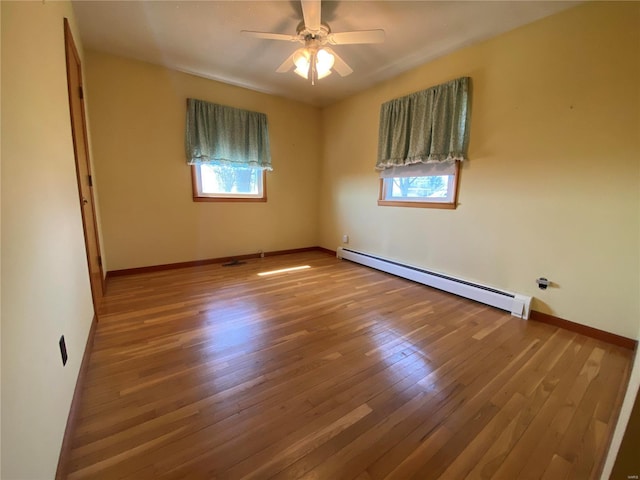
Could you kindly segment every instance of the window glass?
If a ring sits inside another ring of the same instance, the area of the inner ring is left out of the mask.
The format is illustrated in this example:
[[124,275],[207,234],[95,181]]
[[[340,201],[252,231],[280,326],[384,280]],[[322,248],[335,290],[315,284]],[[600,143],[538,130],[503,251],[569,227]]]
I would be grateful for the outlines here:
[[384,180],[385,186],[385,199],[390,200],[415,201],[451,202],[453,193],[454,175],[440,175],[438,176],[404,177],[395,177]]
[[381,175],[378,205],[389,206],[413,206],[443,208],[455,208],[457,201],[457,184],[459,170],[458,161],[447,165],[418,164],[405,167],[397,167],[383,171]]
[[201,199],[205,201],[243,200],[250,201],[266,201],[264,171],[258,168],[202,164],[192,166],[193,180],[194,200]]

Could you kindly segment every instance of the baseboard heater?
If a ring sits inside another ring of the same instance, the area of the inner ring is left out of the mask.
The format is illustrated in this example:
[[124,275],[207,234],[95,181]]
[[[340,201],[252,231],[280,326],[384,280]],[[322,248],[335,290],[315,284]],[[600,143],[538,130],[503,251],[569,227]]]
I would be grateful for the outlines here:
[[486,304],[507,311],[518,318],[529,319],[530,307],[532,297],[506,291],[464,280],[384,258],[342,247],[338,247],[336,253],[338,258],[348,260],[407,279],[441,290]]

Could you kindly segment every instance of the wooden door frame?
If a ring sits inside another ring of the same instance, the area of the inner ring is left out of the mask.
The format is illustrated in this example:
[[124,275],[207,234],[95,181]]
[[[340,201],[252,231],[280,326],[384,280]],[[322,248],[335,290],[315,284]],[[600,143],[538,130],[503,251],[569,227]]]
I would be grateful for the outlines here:
[[[82,181],[79,162],[77,133],[74,122],[75,118],[73,108],[73,97],[78,93],[72,85],[72,78],[69,70],[73,68],[72,61],[76,62],[79,70],[79,85],[75,88],[83,89],[81,66],[81,60],[73,38],[68,19],[64,17],[64,28],[65,54],[68,92],[75,165],[83,230],[88,269],[95,314],[97,319],[101,299],[106,289],[105,278],[102,263],[102,259],[93,191],[92,180],[89,184],[89,194],[91,198],[91,205],[93,222],[88,222],[83,207]],[[95,247],[98,255],[98,264],[100,276],[100,298],[95,298],[94,289],[94,280],[92,276],[90,252],[89,245],[90,237],[88,233],[89,228],[93,229],[96,243]],[[90,158],[84,101],[82,93],[79,94],[82,130],[81,134],[84,136],[84,150],[89,176],[91,177],[92,171]]]

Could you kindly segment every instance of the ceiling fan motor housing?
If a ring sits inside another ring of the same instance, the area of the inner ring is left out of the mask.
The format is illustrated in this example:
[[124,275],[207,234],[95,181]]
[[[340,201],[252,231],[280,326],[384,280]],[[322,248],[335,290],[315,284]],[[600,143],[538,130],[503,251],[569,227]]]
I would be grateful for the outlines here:
[[304,21],[301,21],[297,27],[296,31],[298,35],[304,36],[303,37],[307,43],[310,40],[319,40],[321,44],[326,43],[326,38],[331,32],[329,25],[325,23],[321,23],[319,31],[311,31],[305,26]]

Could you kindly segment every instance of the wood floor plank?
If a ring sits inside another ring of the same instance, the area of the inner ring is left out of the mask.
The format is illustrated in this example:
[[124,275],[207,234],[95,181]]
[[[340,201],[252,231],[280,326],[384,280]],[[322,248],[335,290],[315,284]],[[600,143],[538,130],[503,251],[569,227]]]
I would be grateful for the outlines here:
[[[336,395],[335,398],[327,398],[324,404],[321,404],[313,410],[317,413],[323,411],[325,406],[334,409],[338,406],[342,405],[346,405],[354,400],[353,395],[359,392],[350,387],[348,395]],[[375,396],[368,395],[367,404],[374,408],[384,399],[392,399],[401,387],[400,385],[394,385],[393,388],[387,388],[382,393]],[[403,370],[416,362],[412,361],[420,358],[411,358],[419,356],[414,354],[408,357],[398,354],[396,360],[401,360],[397,365],[394,361],[391,368],[387,369],[387,373],[399,366],[399,374],[404,376]],[[229,456],[236,454],[235,445],[227,444],[222,448],[231,450],[230,454],[222,455],[225,461],[229,461]],[[401,382],[405,389],[415,384],[415,378],[405,378]],[[205,464],[207,457],[217,452],[206,451],[198,461],[201,460],[201,464]],[[281,427],[279,431],[279,436],[286,434],[287,430]],[[374,383],[374,385],[384,385],[384,383]],[[368,394],[365,390],[359,393]],[[244,443],[246,451],[246,443],[242,442],[239,443]],[[189,460],[192,464],[196,462]],[[357,397],[359,402],[361,397]],[[221,467],[220,462],[217,467]]]
[[[71,479],[264,479],[416,479],[596,478],[617,417],[630,366],[632,352],[542,323],[525,321],[498,310],[318,252],[307,252],[252,260],[235,267],[211,265],[110,278],[95,336],[67,470]],[[262,277],[258,273],[307,264],[308,269]]]
[[561,457],[554,454],[546,469],[540,480],[565,480],[569,475],[571,471],[571,463],[566,461]]
[[[421,466],[430,460],[435,453],[441,450],[441,448],[451,440],[453,434],[445,425],[441,425],[440,427],[424,436],[418,446],[409,453],[401,462],[397,463],[388,462],[389,467],[393,469],[383,477],[375,476],[371,475],[371,478],[383,478],[387,480],[404,480],[411,477]],[[378,476],[381,470],[377,470]]]
[[[535,443],[535,435],[539,434],[538,428],[544,428],[535,424],[533,429],[529,431],[529,426],[538,415],[559,383],[561,375],[565,373],[571,366],[575,358],[574,349],[564,348],[561,342],[552,350],[541,349],[524,365],[524,369],[536,365],[536,371],[541,367],[540,354],[545,357],[554,359],[554,363],[548,365],[543,369],[548,372],[541,381],[536,373],[532,379],[532,385],[523,384],[521,376],[517,375],[510,381],[506,383],[507,391],[526,393],[528,400],[524,407],[508,425],[490,447],[466,478],[480,479],[499,478],[496,473],[516,445],[523,450],[520,459],[526,458],[527,441],[520,443],[525,432],[531,433],[531,441]],[[551,351],[557,351],[559,346],[562,356],[549,355]],[[492,402],[501,397],[493,395]],[[517,469],[519,465],[517,459],[514,463]],[[568,379],[572,374],[570,370],[567,377]],[[553,339],[559,339],[554,334]],[[517,451],[512,455],[518,455]],[[514,387],[525,387],[520,389]],[[571,344],[567,343],[566,348]]]
[[[421,426],[428,430],[434,429],[453,411],[464,402],[475,385],[485,385],[494,372],[485,362],[483,372],[477,376],[470,389],[466,389],[463,385],[454,383],[456,378],[464,378],[463,373],[468,372],[470,365],[483,365],[483,361],[491,352],[476,345],[476,356],[465,357],[469,362],[462,361],[454,364],[454,369],[439,382],[432,383],[432,381],[425,383],[426,378],[431,378],[431,374],[416,383],[430,393],[436,395],[425,406],[421,414],[415,418],[411,418],[402,423],[396,431],[385,436],[383,441],[385,446],[374,444],[368,449],[369,461],[373,461],[400,440],[397,436],[401,434],[406,435],[423,422],[427,424]],[[324,446],[294,467],[298,477],[304,469],[303,465],[309,466],[319,464],[335,453],[339,449],[329,446]],[[403,446],[395,450],[407,455],[409,450]],[[369,473],[376,479],[380,471],[369,469]],[[494,365],[498,363],[498,359],[494,359]],[[285,478],[290,478],[289,474]]]
[[571,362],[569,368],[561,372],[556,385],[550,384],[549,388],[554,388],[544,402],[540,410],[531,420],[523,416],[522,420],[525,431],[515,444],[500,467],[495,473],[495,478],[519,478],[532,473],[525,468],[530,465],[535,469],[540,463],[547,464],[544,460],[544,453],[553,454],[553,448],[549,449],[547,444],[557,444],[573,414],[574,406],[569,399],[569,395],[580,396],[585,384],[578,376],[584,369],[588,356],[593,353],[594,346],[592,341],[587,340],[581,348],[568,349]]
[[475,436],[465,449],[451,462],[446,470],[442,473],[442,478],[456,478],[461,479],[465,478],[472,469],[476,466],[478,461],[488,449],[497,439],[508,425],[514,420],[525,404],[525,400],[523,396],[519,394],[515,394],[496,414],[495,416],[479,434]]

